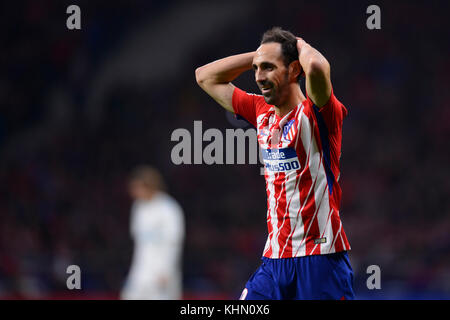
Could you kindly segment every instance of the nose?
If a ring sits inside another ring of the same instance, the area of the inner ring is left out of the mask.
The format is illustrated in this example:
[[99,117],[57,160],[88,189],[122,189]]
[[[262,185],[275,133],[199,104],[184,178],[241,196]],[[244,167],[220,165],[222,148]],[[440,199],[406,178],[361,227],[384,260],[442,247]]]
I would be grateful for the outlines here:
[[259,83],[262,83],[266,81],[267,80],[266,76],[264,72],[260,72],[262,71],[260,69],[256,69],[258,70],[255,70],[255,81]]

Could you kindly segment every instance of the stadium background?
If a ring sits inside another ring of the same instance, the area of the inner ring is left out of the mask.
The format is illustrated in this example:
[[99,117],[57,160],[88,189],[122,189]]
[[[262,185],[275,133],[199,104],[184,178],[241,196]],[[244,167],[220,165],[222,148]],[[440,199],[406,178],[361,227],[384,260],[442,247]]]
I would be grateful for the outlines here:
[[[175,128],[193,129],[193,120],[203,120],[203,128],[234,128],[223,110],[196,85],[194,77],[195,67],[225,56],[255,49],[263,32],[274,25],[282,26],[300,36],[324,53],[332,65],[332,79],[336,95],[350,110],[344,123],[341,184],[343,189],[342,220],[353,249],[350,256],[355,274],[355,291],[359,299],[421,299],[450,297],[450,155],[448,144],[450,133],[449,47],[448,2],[418,1],[375,2],[333,1],[103,1],[19,1],[2,2],[0,12],[0,191],[0,298],[39,299],[61,298],[116,299],[128,271],[132,250],[128,229],[130,200],[126,192],[126,176],[136,164],[147,163],[158,167],[168,181],[170,193],[180,201],[186,213],[187,235],[183,259],[184,297],[190,299],[236,299],[250,275],[258,265],[266,235],[264,182],[257,165],[172,165],[170,152],[175,143],[169,139]],[[82,272],[82,290],[66,290],[66,267],[71,264],[80,265]],[[366,29],[366,7],[371,4],[380,5],[382,17],[382,30]],[[68,31],[66,8],[70,3],[81,6],[81,30]],[[381,290],[368,290],[366,268],[373,263],[381,267]],[[237,82],[243,89],[257,91],[249,72]]]

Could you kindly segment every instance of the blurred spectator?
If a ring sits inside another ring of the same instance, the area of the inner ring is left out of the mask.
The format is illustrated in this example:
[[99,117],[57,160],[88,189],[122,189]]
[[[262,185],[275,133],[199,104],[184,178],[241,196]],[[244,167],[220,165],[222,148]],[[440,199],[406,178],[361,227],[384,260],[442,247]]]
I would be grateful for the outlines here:
[[184,221],[183,212],[177,201],[167,194],[165,190],[165,184],[161,175],[156,169],[148,166],[142,166],[135,169],[130,177],[129,189],[130,195],[134,200],[131,218],[131,232],[134,242],[134,250],[132,262],[125,286],[121,295],[123,299],[135,300],[152,299],[174,300],[182,298],[182,281],[181,258],[184,236]]

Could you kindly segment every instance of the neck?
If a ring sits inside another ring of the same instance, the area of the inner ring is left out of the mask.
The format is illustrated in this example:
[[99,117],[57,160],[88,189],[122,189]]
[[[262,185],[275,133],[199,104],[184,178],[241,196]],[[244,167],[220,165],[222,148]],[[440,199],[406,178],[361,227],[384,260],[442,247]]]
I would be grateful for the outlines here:
[[159,192],[160,191],[154,190],[148,190],[142,197],[140,200],[149,201],[153,199]]
[[289,94],[283,103],[275,106],[275,110],[276,114],[280,117],[283,117],[296,107],[298,105],[302,102],[306,100],[306,99],[301,90],[300,86],[296,83],[291,83],[290,86],[289,90]]

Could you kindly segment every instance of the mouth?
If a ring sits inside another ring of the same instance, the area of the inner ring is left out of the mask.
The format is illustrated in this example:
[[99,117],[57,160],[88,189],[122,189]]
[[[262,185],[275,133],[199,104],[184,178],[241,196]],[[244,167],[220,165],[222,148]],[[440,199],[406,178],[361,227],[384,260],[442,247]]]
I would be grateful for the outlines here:
[[271,93],[272,92],[272,88],[274,87],[271,86],[263,86],[265,87],[260,87],[260,89],[263,95],[267,95]]

